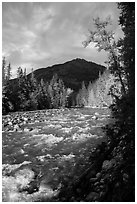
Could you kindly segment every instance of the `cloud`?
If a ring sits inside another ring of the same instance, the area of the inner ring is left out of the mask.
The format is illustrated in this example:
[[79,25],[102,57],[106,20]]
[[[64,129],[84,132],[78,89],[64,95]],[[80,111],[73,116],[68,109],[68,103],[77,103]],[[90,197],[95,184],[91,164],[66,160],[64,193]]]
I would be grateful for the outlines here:
[[11,63],[14,70],[19,66],[27,66],[28,73],[31,69],[33,65],[34,69],[41,67],[45,67],[57,63],[62,63],[68,60],[78,57],[84,58],[99,63],[103,64],[106,58],[106,54],[104,52],[98,53],[93,46],[85,49],[82,46],[82,41],[85,40],[88,33],[88,29],[93,29],[93,24],[92,19],[99,16],[101,19],[105,19],[110,14],[113,21],[112,29],[116,32],[116,38],[122,35],[121,29],[118,25],[118,19],[119,11],[116,4],[111,2],[106,3],[80,2],[56,2],[52,3],[46,2],[39,3],[21,2],[4,2],[2,5],[3,14],[2,12],[2,32],[3,36],[2,41],[3,53]]

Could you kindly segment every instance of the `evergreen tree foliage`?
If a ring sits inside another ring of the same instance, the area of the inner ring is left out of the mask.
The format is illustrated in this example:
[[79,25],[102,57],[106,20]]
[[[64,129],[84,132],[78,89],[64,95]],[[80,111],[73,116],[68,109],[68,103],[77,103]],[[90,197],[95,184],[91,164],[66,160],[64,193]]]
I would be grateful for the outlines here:
[[6,75],[5,71],[6,63],[5,57],[3,57],[2,62],[2,85],[6,84],[5,83]]
[[36,91],[37,87],[37,81],[34,75],[34,71],[32,67],[31,74],[31,76],[29,82],[30,86],[30,90],[33,92],[34,91]]
[[7,74],[6,79],[8,82],[11,78],[11,67],[10,62],[7,67]]
[[65,107],[67,103],[67,89],[66,89],[62,80],[58,78],[57,74],[55,74],[51,80],[48,87],[48,92],[50,100],[50,108],[54,108]]
[[6,64],[6,60],[5,57],[3,57],[2,62],[2,85],[8,84],[7,83],[11,78],[11,67],[10,62],[7,66]]
[[12,111],[23,111],[44,109],[51,108],[59,108],[68,106],[68,101],[70,96],[73,91],[69,88],[66,88],[63,82],[57,75],[57,74],[54,75],[50,82],[44,82],[43,78],[39,83],[38,83],[34,75],[33,69],[32,68],[31,76],[29,78],[26,73],[26,69],[23,70],[20,66],[17,70],[17,73],[16,86],[12,86],[12,84],[10,80],[10,72],[11,70],[10,63],[5,70],[6,62],[4,57],[2,66],[3,74],[3,113],[6,113],[10,111],[9,107],[9,103],[12,108]]
[[[82,83],[82,87],[79,91],[76,98],[77,100],[77,106],[81,106],[80,107],[84,106],[93,107],[97,107],[110,106],[112,103],[113,99],[111,94],[110,93],[110,88],[114,87],[113,88],[113,92],[114,91],[115,79],[113,75],[107,70],[102,74],[99,73],[99,77],[96,81],[92,82],[89,82],[87,89],[84,82]],[[115,96],[116,94],[118,98],[119,97],[118,92],[117,94],[115,90]],[[118,87],[119,83],[118,85],[117,83],[117,89]]]
[[11,94],[11,89],[9,81],[10,81],[11,75],[11,67],[9,62],[8,66],[6,66],[6,61],[5,57],[3,57],[2,62],[2,113],[5,114],[9,111],[11,111],[13,108],[13,106],[10,100],[10,97],[12,93]]
[[50,99],[48,93],[48,83],[45,83],[43,79],[41,79],[40,83],[38,85],[36,92],[38,105],[38,109],[45,109],[50,107]]
[[20,111],[25,110],[27,110],[29,105],[29,100],[28,102],[29,96],[29,89],[28,82],[26,74],[26,70],[25,68],[24,72],[20,66],[17,71],[18,87],[18,97],[19,109]]
[[88,105],[87,90],[86,85],[85,87],[85,83],[83,80],[82,84],[82,88],[78,91],[80,92],[78,93],[76,98],[77,104],[77,106],[81,107],[86,106]]
[[[107,70],[102,74],[103,75],[99,74],[99,78],[96,81],[93,87],[94,92],[96,101],[96,104],[95,105],[99,107],[106,106],[110,106],[112,104],[113,100],[112,95],[110,93],[110,89],[115,83],[115,79],[111,73]],[[113,90],[114,92],[114,89]]]
[[88,90],[88,106],[93,107],[97,106],[96,105],[96,97],[94,89],[94,84],[90,82],[89,83],[88,88],[87,92]]

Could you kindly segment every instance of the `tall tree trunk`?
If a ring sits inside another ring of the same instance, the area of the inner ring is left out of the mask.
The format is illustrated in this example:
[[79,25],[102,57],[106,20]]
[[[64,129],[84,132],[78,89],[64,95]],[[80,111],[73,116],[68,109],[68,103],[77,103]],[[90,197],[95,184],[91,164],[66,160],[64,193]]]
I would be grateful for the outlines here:
[[111,50],[112,56],[114,61],[115,67],[117,71],[121,85],[122,86],[122,90],[124,94],[125,95],[126,95],[126,91],[124,83],[122,79],[121,73],[119,68],[117,60],[115,54],[113,50]]

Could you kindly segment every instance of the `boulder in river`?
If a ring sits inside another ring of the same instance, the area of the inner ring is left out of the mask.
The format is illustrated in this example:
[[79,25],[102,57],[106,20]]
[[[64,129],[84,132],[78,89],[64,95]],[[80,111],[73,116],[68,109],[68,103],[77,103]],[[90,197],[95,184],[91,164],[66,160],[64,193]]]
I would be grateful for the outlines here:
[[99,194],[95,192],[92,192],[88,194],[86,198],[86,201],[95,201],[99,196]]
[[113,166],[113,162],[109,161],[110,160],[106,160],[103,162],[102,169],[106,170],[112,168]]

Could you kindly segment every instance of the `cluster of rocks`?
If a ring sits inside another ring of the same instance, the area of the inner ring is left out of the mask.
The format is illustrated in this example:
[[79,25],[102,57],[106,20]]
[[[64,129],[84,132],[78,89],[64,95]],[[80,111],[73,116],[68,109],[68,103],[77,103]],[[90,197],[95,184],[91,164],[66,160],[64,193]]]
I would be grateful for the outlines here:
[[[2,117],[2,127],[3,131],[10,131],[14,132],[17,131],[19,132],[24,131],[24,130],[25,125],[30,124],[42,122],[45,122],[45,116],[50,116],[48,117],[54,116],[55,112],[57,114],[62,114],[63,110],[65,111],[65,109],[62,110],[58,109],[60,110],[55,110],[35,111],[21,112],[11,113]],[[32,131],[30,130],[28,129],[28,131]],[[26,128],[25,130],[26,131]]]
[[[85,202],[83,201],[90,202],[105,202],[103,201],[110,202],[123,201],[128,199],[130,193],[131,199],[134,199],[133,187],[130,191],[130,185],[133,185],[133,177],[135,176],[130,173],[133,171],[133,167],[129,166],[123,157],[123,151],[125,151],[127,147],[122,137],[117,144],[113,146],[108,140],[108,145],[104,142],[95,149],[93,151],[90,157],[90,162],[89,160],[90,166],[85,171],[79,178],[78,180],[72,182],[69,187],[61,191],[57,200],[60,201]],[[125,196],[125,191],[127,193]]]
[[[44,122],[44,117],[39,117],[39,114],[34,113],[32,114],[26,113],[28,114],[24,113],[15,113],[17,114],[12,114],[4,116],[3,115],[2,124],[3,124],[2,127],[3,131],[10,131],[15,132],[15,131],[19,132],[26,131],[25,126],[25,125],[30,124],[36,122]],[[28,131],[30,131],[33,129],[28,129]]]
[[[45,119],[49,116],[51,119],[51,115],[53,120],[55,119],[54,117],[59,115],[61,117],[63,113],[64,115],[66,110],[68,109],[57,109],[59,110],[54,109],[53,110],[37,111],[23,112],[11,113],[8,115],[2,117],[2,127],[3,131],[19,132],[26,131],[30,131],[32,130],[27,130],[24,128],[27,124],[31,124],[39,122],[43,122],[48,121]],[[98,119],[99,115],[98,113],[95,113],[92,119]],[[78,114],[75,108],[74,111],[76,111],[75,116]],[[63,114],[63,118],[64,120],[64,116]],[[80,118],[82,117],[81,115]],[[46,118],[45,117],[46,115]],[[57,118],[58,120],[58,117]]]
[[31,121],[31,118],[20,116],[22,115],[18,116],[14,117],[14,116],[9,115],[5,117],[3,117],[2,125],[3,123],[3,131],[22,131],[22,130],[21,126],[26,124]]

